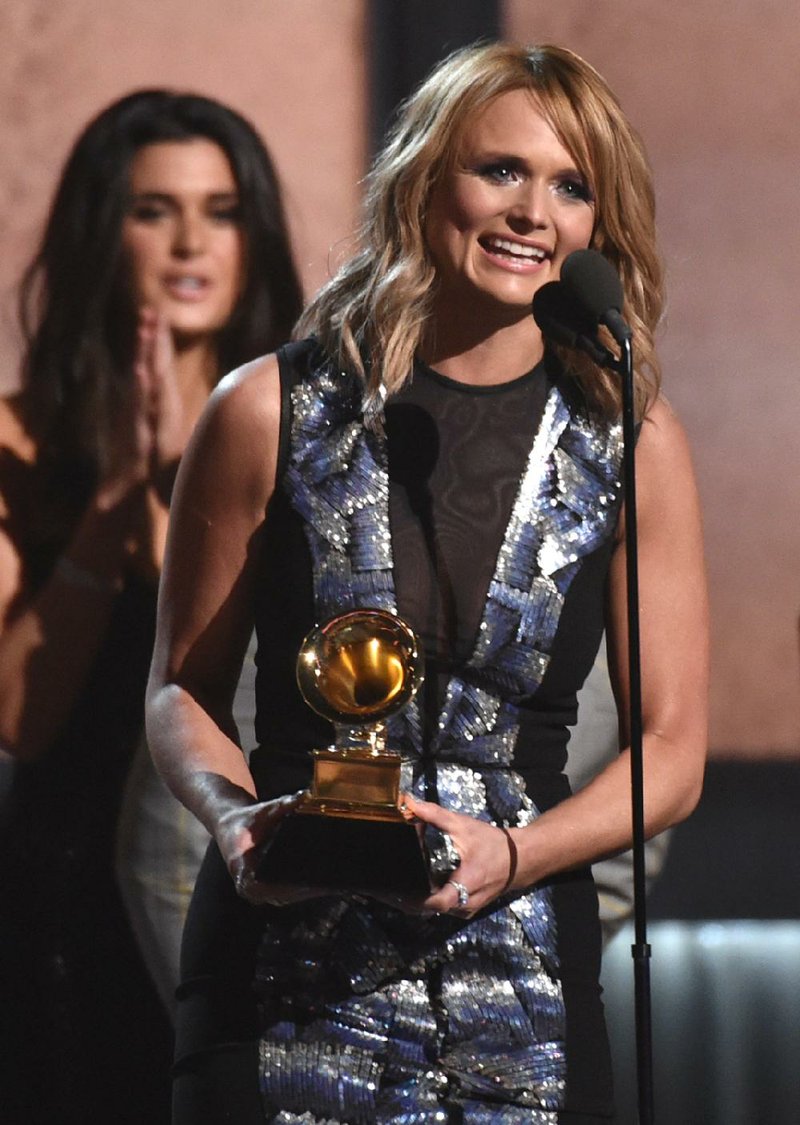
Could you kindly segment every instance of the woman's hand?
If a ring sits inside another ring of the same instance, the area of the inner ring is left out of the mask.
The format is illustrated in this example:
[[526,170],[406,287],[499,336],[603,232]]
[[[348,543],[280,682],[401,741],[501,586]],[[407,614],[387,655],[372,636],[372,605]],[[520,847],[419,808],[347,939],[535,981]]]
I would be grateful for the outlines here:
[[[472,916],[514,885],[508,878],[513,874],[512,845],[505,831],[490,823],[445,809],[434,803],[421,801],[405,796],[406,811],[421,821],[432,824],[449,835],[461,859],[461,863],[446,884],[423,900],[393,899],[392,904],[409,913],[445,913],[467,918]],[[508,830],[510,834],[519,830]]]
[[215,837],[239,895],[254,905],[285,905],[331,893],[321,888],[297,887],[286,884],[268,884],[259,880],[256,874],[263,846],[277,830],[281,820],[297,807],[300,793],[269,801],[251,804],[224,813],[218,820]]
[[102,513],[129,509],[131,498],[143,501],[150,472],[152,433],[149,373],[139,361],[141,346],[138,345],[129,397],[118,405],[113,422],[114,442],[100,468],[100,479],[97,494],[97,505]]
[[119,463],[122,478],[126,473],[142,487],[138,490],[144,501],[129,512],[128,568],[151,580],[157,580],[161,569],[166,535],[166,511],[170,504],[177,469],[197,419],[207,399],[206,384],[183,386],[179,383],[171,328],[164,315],[151,308],[142,308],[139,313],[136,348],[133,367],[133,389],[127,414],[119,426],[121,435]]
[[148,467],[150,479],[162,499],[168,500],[178,463],[186,447],[194,425],[197,411],[188,409],[181,393],[177,378],[174,346],[170,327],[164,315],[151,308],[143,308],[139,314],[134,372],[136,385],[146,404],[146,420],[148,431]]

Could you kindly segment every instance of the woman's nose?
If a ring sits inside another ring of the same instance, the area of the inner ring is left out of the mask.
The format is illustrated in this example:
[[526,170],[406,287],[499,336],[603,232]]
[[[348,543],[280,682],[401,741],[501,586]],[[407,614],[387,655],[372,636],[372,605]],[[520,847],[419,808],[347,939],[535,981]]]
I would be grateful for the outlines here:
[[520,183],[508,214],[509,221],[520,231],[545,228],[550,224],[549,194],[546,185],[532,180]]
[[173,247],[174,251],[178,256],[185,257],[193,256],[202,252],[204,244],[204,227],[200,217],[185,213],[179,216],[176,226]]

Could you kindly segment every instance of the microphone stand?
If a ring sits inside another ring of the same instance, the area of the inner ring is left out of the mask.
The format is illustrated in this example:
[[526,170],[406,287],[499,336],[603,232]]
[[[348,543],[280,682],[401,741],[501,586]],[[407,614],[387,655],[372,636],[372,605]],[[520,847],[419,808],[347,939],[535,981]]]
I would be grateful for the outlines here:
[[[542,288],[534,300],[534,315],[540,327],[558,343],[585,351],[597,364],[618,373],[622,378],[627,621],[633,868],[635,941],[631,951],[634,962],[635,1016],[639,1125],[653,1125],[654,1113],[650,970],[651,947],[647,941],[645,859],[643,751],[638,578],[638,547],[635,470],[635,427],[633,367],[631,334],[618,309],[610,305],[600,317],[594,301],[594,290],[599,280],[605,301],[610,296],[606,262],[599,274],[596,266],[580,275],[577,293],[565,291],[563,282],[552,282]],[[617,358],[597,338],[589,325],[574,317],[576,304],[596,320],[607,325],[619,346],[621,354]],[[573,256],[595,254],[589,251],[579,251]],[[587,291],[593,299],[586,302]],[[622,290],[618,294],[621,307]]]
[[638,576],[638,554],[635,467],[635,429],[632,350],[630,337],[620,342],[620,355],[618,359],[605,349],[603,363],[621,375],[623,394],[623,446],[629,681],[629,715],[632,800],[634,909],[635,940],[631,950],[634,963],[635,1015],[639,1125],[653,1125],[654,1114],[650,968],[651,947],[647,941],[644,816],[644,794]]

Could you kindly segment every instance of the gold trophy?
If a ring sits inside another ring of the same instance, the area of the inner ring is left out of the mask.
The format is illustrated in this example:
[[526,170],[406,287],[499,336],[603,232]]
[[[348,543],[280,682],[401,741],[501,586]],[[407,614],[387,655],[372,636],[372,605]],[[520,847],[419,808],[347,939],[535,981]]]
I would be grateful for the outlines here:
[[297,682],[308,706],[335,725],[335,745],[312,751],[314,767],[312,787],[303,794],[297,809],[283,820],[265,850],[258,868],[258,878],[268,882],[425,896],[431,891],[428,863],[418,830],[401,808],[400,782],[401,755],[386,745],[386,720],[410,702],[423,680],[423,657],[415,634],[400,617],[379,609],[359,609],[342,614],[311,630],[303,642],[297,661]]

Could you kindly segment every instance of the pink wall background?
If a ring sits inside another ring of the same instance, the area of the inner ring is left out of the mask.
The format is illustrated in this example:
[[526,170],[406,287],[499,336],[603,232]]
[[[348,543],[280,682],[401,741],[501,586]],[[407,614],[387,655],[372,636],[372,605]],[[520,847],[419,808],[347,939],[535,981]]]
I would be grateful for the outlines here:
[[355,225],[365,154],[364,0],[170,0],[132,5],[125,0],[6,0],[0,7],[0,246],[0,386],[12,382],[18,354],[12,295],[21,270],[31,254],[60,169],[74,140],[89,118],[112,99],[141,86],[162,85],[201,92],[219,98],[246,115],[265,137],[281,174],[298,261],[308,295],[327,277],[329,259],[343,252],[342,242]]
[[[800,249],[796,180],[800,146],[800,25],[794,5],[778,0],[714,0],[666,5],[649,0],[506,0],[506,34],[521,41],[556,41],[583,53],[608,79],[648,144],[656,175],[662,245],[668,267],[670,305],[661,340],[667,392],[685,421],[693,443],[705,509],[713,617],[712,744],[716,754],[800,756],[800,666],[798,637],[800,548],[800,397],[797,337]],[[356,215],[365,151],[364,0],[176,0],[132,6],[122,0],[8,0],[0,8],[0,146],[0,387],[12,387],[18,359],[10,295],[34,242],[62,161],[78,130],[104,103],[140,85],[161,84],[194,89],[222,98],[249,116],[265,135],[283,176],[296,246],[308,294],[345,250]]]
[[716,754],[795,756],[800,752],[798,616],[800,609],[800,359],[798,324],[800,309],[800,214],[797,186],[800,147],[800,22],[796,6],[783,0],[705,0],[701,3],[562,0],[506,0],[507,35],[520,42],[558,42],[582,54],[607,78],[646,141],[655,171],[661,241],[668,269],[669,304],[661,341],[665,388],[690,432],[704,505],[713,625],[711,740]]

